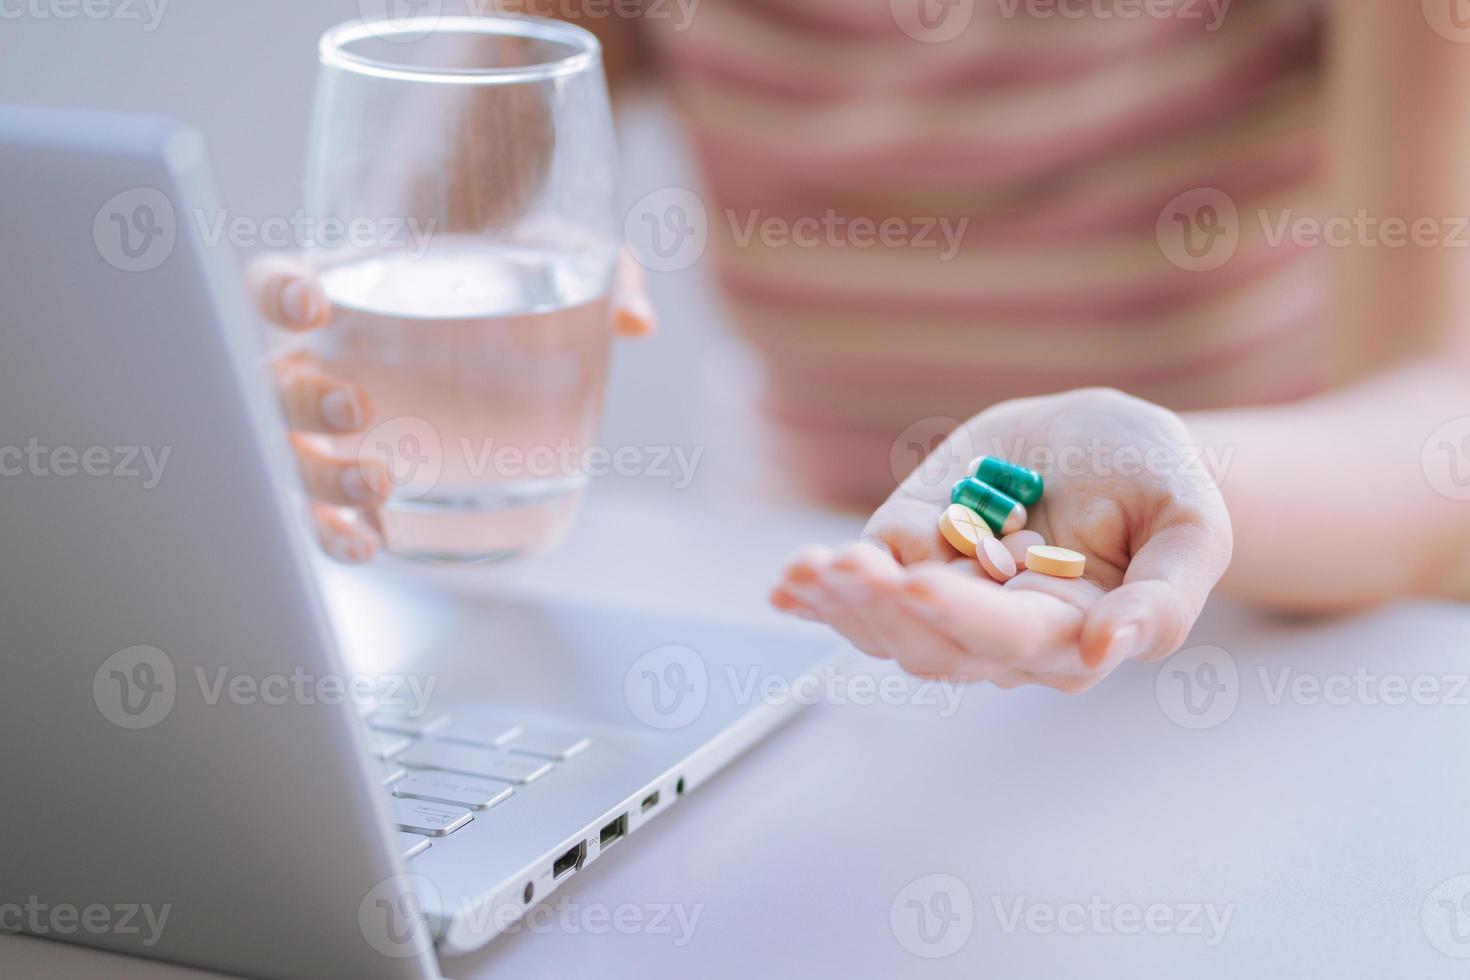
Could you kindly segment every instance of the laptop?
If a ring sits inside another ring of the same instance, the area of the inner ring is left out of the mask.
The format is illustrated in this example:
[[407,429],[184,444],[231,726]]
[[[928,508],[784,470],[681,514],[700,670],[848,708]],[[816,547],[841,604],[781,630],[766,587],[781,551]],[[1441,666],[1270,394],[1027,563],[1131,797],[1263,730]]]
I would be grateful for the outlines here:
[[439,956],[480,948],[597,860],[619,860],[664,814],[796,710],[796,700],[760,696],[810,677],[833,649],[706,622],[656,619],[586,606],[497,604],[377,574],[371,613],[387,617],[367,669],[352,670],[323,603],[298,482],[234,256],[205,239],[192,215],[217,213],[200,137],[163,118],[0,107],[0,161],[6,233],[0,237],[0,623],[6,624],[0,718],[7,787],[0,795],[0,909],[22,909],[0,927],[250,977],[437,978]]

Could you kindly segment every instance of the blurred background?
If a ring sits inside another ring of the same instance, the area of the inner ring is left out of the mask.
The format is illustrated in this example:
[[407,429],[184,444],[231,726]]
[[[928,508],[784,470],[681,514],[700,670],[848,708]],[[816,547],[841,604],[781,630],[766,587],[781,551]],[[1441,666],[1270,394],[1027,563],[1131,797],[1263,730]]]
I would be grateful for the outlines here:
[[[388,11],[387,2],[366,0],[260,0],[245,6],[153,0],[155,15],[142,0],[126,4],[118,0],[108,16],[32,16],[19,4],[0,18],[0,100],[16,103],[155,113],[182,119],[201,130],[206,140],[222,209],[258,221],[292,214],[301,204],[312,98],[317,76],[317,40],[333,24]],[[666,329],[651,343],[618,347],[604,432],[607,445],[667,445],[691,447],[709,440],[702,392],[709,381],[701,367],[720,373],[730,370],[733,347],[717,353],[721,335],[718,311],[698,264],[690,270],[649,276],[655,305],[664,313]],[[687,157],[665,105],[651,92],[625,92],[619,107],[623,211],[651,191],[693,183]],[[696,475],[701,488],[715,484],[713,465],[724,454],[707,452]],[[666,481],[648,479],[639,494],[658,495],[671,488]]]

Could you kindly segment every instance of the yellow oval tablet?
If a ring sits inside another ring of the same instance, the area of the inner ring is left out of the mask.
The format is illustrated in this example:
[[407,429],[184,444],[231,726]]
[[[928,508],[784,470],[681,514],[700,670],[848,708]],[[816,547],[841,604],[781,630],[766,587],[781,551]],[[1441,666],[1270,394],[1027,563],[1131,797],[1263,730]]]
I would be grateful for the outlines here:
[[1085,572],[1085,556],[1077,552],[1054,546],[1038,545],[1028,548],[1026,556],[1026,566],[1028,570],[1054,577],[1070,579],[1080,578]]
[[994,533],[981,516],[976,512],[962,505],[952,504],[941,515],[938,522],[939,531],[957,551],[969,557],[976,557],[980,541],[986,538],[994,537]]

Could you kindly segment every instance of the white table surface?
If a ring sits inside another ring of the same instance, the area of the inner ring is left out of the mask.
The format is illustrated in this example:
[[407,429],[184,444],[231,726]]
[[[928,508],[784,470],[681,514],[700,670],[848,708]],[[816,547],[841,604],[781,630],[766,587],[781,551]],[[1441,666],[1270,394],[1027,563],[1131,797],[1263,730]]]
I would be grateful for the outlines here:
[[[1470,889],[1470,874],[1467,673],[1470,667],[1470,613],[1459,607],[1415,603],[1337,622],[1292,625],[1215,608],[1192,641],[1218,645],[1215,662],[1237,670],[1201,729],[1189,729],[1169,671],[1198,664],[1128,668],[1087,696],[1071,698],[1039,690],[964,689],[952,704],[816,705],[599,864],[592,865],[556,894],[552,916],[477,953],[443,964],[450,977],[999,977],[1464,977],[1470,964],[1440,951],[1469,955],[1435,888],[1457,903]],[[206,975],[30,938],[0,937],[0,975],[11,977],[181,978]],[[1366,677],[1342,705],[1314,699],[1302,679],[1352,678]],[[949,931],[919,932],[910,899],[931,903],[948,895]],[[1421,703],[1396,704],[1388,676],[1422,684]],[[1119,932],[1154,904],[1160,934]],[[619,910],[648,928],[613,929]],[[1187,920],[1195,906],[1215,910],[1216,919]],[[1048,911],[1065,919],[1066,930],[1047,926]],[[864,662],[855,669],[883,675],[886,667]]]

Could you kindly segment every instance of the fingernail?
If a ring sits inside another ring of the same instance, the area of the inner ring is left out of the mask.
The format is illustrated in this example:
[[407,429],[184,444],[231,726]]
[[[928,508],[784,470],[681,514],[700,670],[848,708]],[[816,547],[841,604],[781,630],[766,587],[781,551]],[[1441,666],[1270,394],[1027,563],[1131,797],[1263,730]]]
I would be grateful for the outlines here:
[[802,584],[815,584],[818,580],[817,572],[809,563],[802,561],[789,566],[785,570],[784,576],[788,582]]
[[339,481],[344,496],[351,501],[361,503],[370,503],[373,498],[373,491],[361,467],[357,466],[350,466],[343,470]]
[[316,292],[306,281],[294,280],[286,285],[281,293],[282,310],[287,319],[299,325],[309,325],[316,322],[320,311]]
[[324,537],[323,544],[324,549],[330,557],[345,563],[360,563],[366,561],[368,556],[366,543],[349,535],[332,534]]
[[364,422],[361,406],[354,392],[347,388],[337,388],[328,392],[322,397],[320,405],[322,417],[331,428],[340,431],[351,431],[360,428]]

